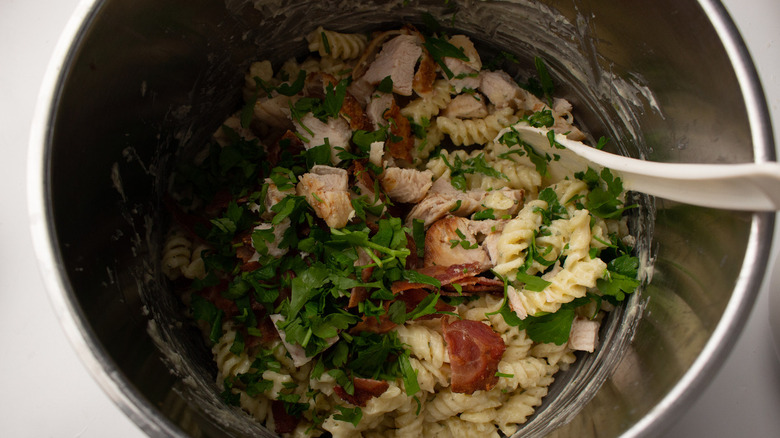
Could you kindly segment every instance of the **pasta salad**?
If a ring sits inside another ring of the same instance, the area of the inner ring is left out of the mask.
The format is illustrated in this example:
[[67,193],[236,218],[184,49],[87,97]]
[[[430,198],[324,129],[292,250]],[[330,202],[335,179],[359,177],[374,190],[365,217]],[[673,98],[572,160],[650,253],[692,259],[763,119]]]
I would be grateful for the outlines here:
[[[251,63],[243,89],[245,105],[227,118],[195,160],[177,167],[171,191],[173,224],[166,238],[161,267],[211,346],[224,402],[240,407],[271,430],[285,436],[496,436],[514,434],[542,402],[556,373],[575,362],[575,351],[595,351],[602,316],[638,286],[637,262],[624,216],[626,209],[621,182],[607,170],[587,169],[555,180],[550,171],[557,160],[555,134],[582,141],[587,137],[574,124],[570,102],[552,96],[552,83],[543,63],[537,59],[538,77],[522,83],[481,58],[469,36],[422,32],[410,25],[366,36],[317,28],[306,37],[311,55],[301,62],[291,59],[275,69],[268,60]],[[524,140],[523,131],[532,128],[548,136],[551,150],[541,150]]]

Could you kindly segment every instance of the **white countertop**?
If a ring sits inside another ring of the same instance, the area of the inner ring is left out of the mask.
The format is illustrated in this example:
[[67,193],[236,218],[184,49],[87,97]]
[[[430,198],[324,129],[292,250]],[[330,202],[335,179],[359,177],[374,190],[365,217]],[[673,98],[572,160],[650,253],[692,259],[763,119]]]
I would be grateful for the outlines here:
[[[74,352],[59,325],[36,267],[28,226],[25,187],[29,129],[39,86],[55,43],[79,0],[0,0],[0,119],[2,123],[0,142],[4,156],[0,163],[1,192],[0,231],[0,344],[0,435],[11,437],[144,437],[143,433],[114,405],[91,377]],[[776,268],[768,276],[749,321],[735,348],[708,388],[681,418],[664,436],[673,438],[692,437],[780,437],[780,361],[774,351],[769,322],[769,293],[780,293],[780,269]],[[724,0],[725,4],[735,19],[757,65],[773,116],[776,138],[780,130],[780,5],[777,0]]]

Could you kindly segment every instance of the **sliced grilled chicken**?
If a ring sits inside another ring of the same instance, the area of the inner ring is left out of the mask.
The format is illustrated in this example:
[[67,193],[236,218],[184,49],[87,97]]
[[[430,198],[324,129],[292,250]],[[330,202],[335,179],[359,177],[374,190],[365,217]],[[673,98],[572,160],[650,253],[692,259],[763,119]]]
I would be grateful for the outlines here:
[[391,167],[384,170],[381,176],[380,182],[385,192],[392,200],[403,203],[416,203],[421,201],[427,194],[433,183],[432,180],[433,174],[430,170],[421,171],[414,169],[410,169],[395,167]]
[[476,263],[481,266],[490,264],[490,259],[484,249],[478,243],[475,235],[469,228],[470,220],[462,217],[448,216],[433,223],[426,233],[425,243],[424,266],[449,266],[457,264]]
[[413,90],[412,86],[415,73],[415,66],[422,53],[419,39],[413,35],[399,35],[385,43],[376,58],[371,64],[362,78],[372,84],[378,84],[386,77],[391,77],[393,84],[393,92],[405,96],[410,96]]
[[305,196],[307,202],[311,205],[318,217],[322,218],[330,228],[343,228],[354,215],[354,209],[351,204],[348,189],[348,175],[346,170],[329,166],[315,165],[310,172],[300,176],[300,180],[295,189],[299,196]]

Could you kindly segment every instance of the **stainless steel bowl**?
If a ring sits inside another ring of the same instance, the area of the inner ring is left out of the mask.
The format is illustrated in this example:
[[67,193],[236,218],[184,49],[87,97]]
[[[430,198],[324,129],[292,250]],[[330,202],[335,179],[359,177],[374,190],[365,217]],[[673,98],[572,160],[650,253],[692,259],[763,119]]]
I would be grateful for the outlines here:
[[[68,29],[47,77],[33,128],[29,197],[36,250],[52,299],[64,327],[91,372],[120,407],[150,436],[232,436],[268,433],[236,410],[220,403],[207,348],[182,317],[158,270],[160,241],[167,223],[162,200],[172,164],[205,139],[239,103],[242,72],[251,60],[268,58],[277,61],[307,52],[302,36],[317,25],[351,31],[421,22],[425,10],[489,48],[517,54],[527,67],[535,54],[545,59],[563,94],[575,103],[576,116],[595,136],[609,135],[621,153],[666,162],[761,162],[775,159],[767,110],[758,79],[742,41],[722,6],[716,1],[659,0],[655,2],[594,0],[530,1],[368,1],[194,0],[187,2],[152,0],[83,1]],[[765,273],[775,216],[705,209],[639,196],[643,209],[634,219],[647,260],[655,263],[651,282],[608,320],[600,349],[558,378],[546,402],[520,432],[528,436],[649,436],[659,434],[708,383],[739,334]]]

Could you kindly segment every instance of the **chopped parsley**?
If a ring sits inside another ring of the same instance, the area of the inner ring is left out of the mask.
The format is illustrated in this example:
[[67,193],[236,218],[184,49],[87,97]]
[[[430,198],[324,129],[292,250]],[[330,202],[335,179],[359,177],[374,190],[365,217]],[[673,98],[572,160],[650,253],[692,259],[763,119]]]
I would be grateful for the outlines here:
[[599,174],[591,168],[584,172],[579,172],[575,174],[576,178],[581,180],[587,184],[590,190],[585,199],[577,201],[579,207],[589,210],[592,215],[606,219],[615,219],[621,217],[625,211],[637,207],[637,205],[633,205],[625,206],[621,198],[624,191],[622,181],[619,177],[614,177],[609,169],[603,168]]
[[[498,141],[511,149],[503,153],[499,154],[499,158],[512,160],[511,155],[523,156],[527,156],[542,177],[550,177],[548,166],[549,162],[553,161],[554,157],[546,153],[542,155],[535,150],[530,144],[521,139],[519,132],[512,127],[508,132],[504,133]],[[519,148],[512,148],[519,145]]]
[[484,153],[480,153],[474,157],[471,157],[464,160],[458,154],[454,154],[454,159],[451,164],[444,154],[439,154],[438,156],[450,170],[450,181],[454,188],[465,192],[468,188],[466,175],[478,173],[491,177],[508,180],[507,176],[488,165],[485,159]]
[[424,46],[433,59],[439,66],[447,77],[448,79],[452,79],[456,76],[447,66],[444,61],[444,58],[448,57],[468,62],[469,60],[468,56],[464,53],[463,49],[453,45],[444,39],[433,37],[427,37],[424,42]]

